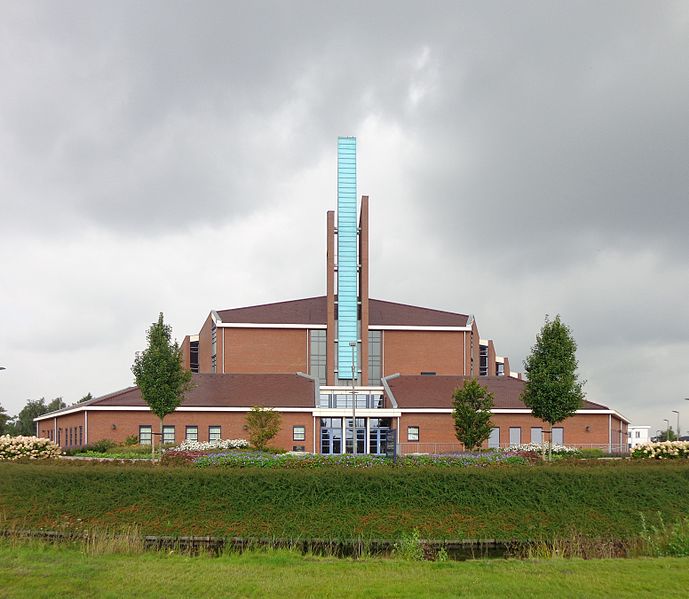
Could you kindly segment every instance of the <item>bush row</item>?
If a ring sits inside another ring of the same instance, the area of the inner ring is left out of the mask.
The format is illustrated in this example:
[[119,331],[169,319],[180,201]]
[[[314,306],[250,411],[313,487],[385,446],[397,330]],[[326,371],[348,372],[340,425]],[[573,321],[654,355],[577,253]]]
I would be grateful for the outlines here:
[[628,538],[641,533],[640,513],[655,519],[660,512],[667,523],[689,513],[689,469],[673,462],[637,461],[631,462],[570,464],[562,462],[533,467],[440,468],[421,465],[411,468],[372,467],[368,468],[271,469],[255,468],[163,468],[144,463],[129,466],[95,463],[0,463],[0,511],[9,525],[50,529],[82,526],[109,528],[139,526],[144,534],[164,534],[295,538],[396,538],[417,528],[422,538],[480,538],[549,539],[576,534],[598,538]]
[[53,458],[58,457],[61,453],[60,447],[48,439],[31,436],[14,436],[4,435],[0,437],[0,461],[13,461],[23,458],[27,458],[32,460]]
[[685,441],[666,441],[664,442],[653,442],[637,446],[632,451],[632,457],[640,459],[670,459],[685,458],[689,457],[689,442]]

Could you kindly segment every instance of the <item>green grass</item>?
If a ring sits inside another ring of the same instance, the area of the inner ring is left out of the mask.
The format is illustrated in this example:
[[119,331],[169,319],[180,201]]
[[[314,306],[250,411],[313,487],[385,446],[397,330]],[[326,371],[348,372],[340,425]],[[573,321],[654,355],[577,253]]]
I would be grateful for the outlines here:
[[124,597],[214,597],[421,597],[554,597],[619,598],[644,596],[685,597],[689,586],[689,558],[664,558],[617,560],[557,560],[535,561],[498,560],[440,563],[369,559],[357,561],[311,557],[285,551],[253,552],[225,555],[219,558],[195,557],[164,553],[89,555],[76,548],[35,544],[14,546],[0,541],[0,597],[7,599],[25,597],[117,598]]
[[618,540],[638,537],[642,528],[641,513],[653,524],[660,513],[665,523],[675,522],[689,513],[689,469],[686,465],[666,463],[564,464],[470,468],[366,469],[279,470],[166,467],[144,464],[122,465],[82,463],[0,463],[0,525],[17,528],[74,529],[89,527],[112,529],[138,525],[143,534],[199,535],[300,538],[396,538],[417,528],[422,538],[441,539],[452,538],[547,539],[578,536]]

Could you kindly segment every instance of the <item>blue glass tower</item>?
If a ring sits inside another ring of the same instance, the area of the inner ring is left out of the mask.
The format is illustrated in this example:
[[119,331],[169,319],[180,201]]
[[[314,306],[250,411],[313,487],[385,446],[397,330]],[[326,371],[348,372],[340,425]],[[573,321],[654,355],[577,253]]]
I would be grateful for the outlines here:
[[[338,322],[337,326],[338,342],[338,377],[342,380],[356,378],[356,373],[352,371],[352,349],[350,342],[357,342],[358,332],[358,302],[357,215],[356,162],[356,137],[338,137],[338,192],[337,225],[338,229],[337,266]],[[355,346],[354,364],[358,362],[357,352],[359,348]]]

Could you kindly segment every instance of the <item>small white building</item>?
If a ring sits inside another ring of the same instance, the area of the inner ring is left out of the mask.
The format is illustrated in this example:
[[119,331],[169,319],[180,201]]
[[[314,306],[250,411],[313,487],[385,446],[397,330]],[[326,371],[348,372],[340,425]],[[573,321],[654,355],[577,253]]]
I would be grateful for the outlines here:
[[628,428],[628,445],[629,449],[632,449],[638,445],[645,444],[650,442],[650,426],[634,425],[630,424]]

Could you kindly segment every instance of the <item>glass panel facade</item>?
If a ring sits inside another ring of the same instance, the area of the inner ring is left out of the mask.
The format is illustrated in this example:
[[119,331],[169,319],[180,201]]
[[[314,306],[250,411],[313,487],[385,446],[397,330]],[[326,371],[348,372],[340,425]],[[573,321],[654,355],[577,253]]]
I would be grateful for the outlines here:
[[488,373],[488,345],[480,345],[480,368],[479,372],[480,376],[486,376]]
[[309,374],[318,378],[320,384],[325,384],[326,380],[326,355],[327,347],[325,330],[309,330],[310,340],[310,357]]
[[369,354],[368,361],[368,385],[381,385],[382,369],[382,331],[373,330],[368,333]]

